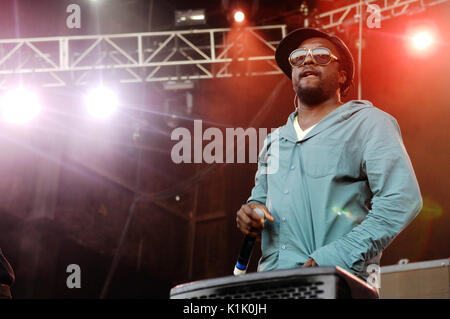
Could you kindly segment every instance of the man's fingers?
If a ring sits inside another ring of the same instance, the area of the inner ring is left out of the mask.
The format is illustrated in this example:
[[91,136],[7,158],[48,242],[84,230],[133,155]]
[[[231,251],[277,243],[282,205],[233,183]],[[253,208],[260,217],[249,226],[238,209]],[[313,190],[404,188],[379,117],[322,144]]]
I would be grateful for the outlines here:
[[261,232],[260,231],[256,231],[255,228],[252,227],[247,225],[248,224],[241,224],[238,220],[237,223],[237,227],[245,234],[243,235],[248,235],[253,237],[257,237],[259,236]]
[[309,259],[304,263],[302,267],[317,267],[318,265],[315,261],[315,260],[311,258]]
[[[242,225],[247,225],[247,227],[261,228],[263,225],[263,219],[260,217],[255,213],[250,210],[250,213],[244,212],[240,211],[239,211],[237,220],[239,220],[240,221]],[[245,210],[245,208],[242,209]]]
[[[242,207],[249,219],[250,220],[253,222],[259,223],[262,227],[264,224],[264,218],[259,215],[254,211],[252,206],[251,205],[243,205],[243,207]],[[257,227],[256,223],[252,225],[255,227]]]
[[269,220],[271,222],[275,221],[274,220],[273,216],[270,213],[266,206],[260,204],[252,203],[251,203],[247,206],[251,206],[249,207],[254,210],[256,208],[257,208],[263,211],[265,219]]
[[267,219],[272,222],[274,221],[273,217],[265,206],[261,204],[250,204],[244,204],[237,213],[236,222],[238,227],[244,235],[249,235],[253,237],[257,237],[260,236],[262,228],[264,227],[264,217],[263,217],[253,210],[256,209],[260,209],[264,214]]
[[241,223],[245,225],[250,223],[250,219],[249,215],[245,212],[245,208],[244,207],[238,212],[238,216],[237,218]]
[[260,217],[259,218],[255,220],[250,217],[245,211],[243,206],[243,208],[239,211],[238,211],[236,220],[237,226],[245,235],[249,235],[253,237],[257,237],[260,233],[263,226],[263,224],[261,224]]

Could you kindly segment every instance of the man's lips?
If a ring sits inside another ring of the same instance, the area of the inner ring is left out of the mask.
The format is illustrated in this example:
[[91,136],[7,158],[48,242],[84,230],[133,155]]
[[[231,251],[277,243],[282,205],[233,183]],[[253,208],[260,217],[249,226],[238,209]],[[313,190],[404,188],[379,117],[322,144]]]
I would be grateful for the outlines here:
[[318,77],[320,75],[318,71],[310,68],[305,68],[307,69],[302,70],[300,74],[300,78],[311,76],[316,76]]

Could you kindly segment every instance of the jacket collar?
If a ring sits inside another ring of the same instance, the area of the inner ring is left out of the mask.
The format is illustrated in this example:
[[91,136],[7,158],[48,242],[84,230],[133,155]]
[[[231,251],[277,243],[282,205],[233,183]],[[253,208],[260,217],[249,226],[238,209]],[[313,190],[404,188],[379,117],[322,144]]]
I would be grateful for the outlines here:
[[[334,110],[328,114],[318,122],[314,128],[302,139],[302,141],[306,140],[316,135],[330,127],[335,124],[346,120],[354,114],[362,109],[372,107],[374,106],[371,102],[364,100],[352,100],[342,105]],[[283,138],[295,143],[298,141],[296,133],[293,124],[294,117],[298,114],[297,110],[290,114],[286,123],[284,126],[280,127],[280,138]]]

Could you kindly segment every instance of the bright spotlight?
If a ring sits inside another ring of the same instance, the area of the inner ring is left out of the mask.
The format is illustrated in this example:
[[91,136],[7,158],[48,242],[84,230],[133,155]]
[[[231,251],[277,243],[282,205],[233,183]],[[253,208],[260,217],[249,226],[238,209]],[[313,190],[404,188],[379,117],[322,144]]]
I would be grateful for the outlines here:
[[99,119],[108,118],[117,110],[118,106],[118,100],[117,96],[115,92],[105,87],[102,86],[97,88],[90,91],[85,97],[85,101],[88,112],[94,117]]
[[239,10],[236,10],[234,14],[234,18],[235,22],[240,23],[242,23],[245,19],[245,15],[243,11]]
[[428,31],[419,31],[412,35],[411,39],[413,47],[418,50],[425,50],[429,48],[433,43],[433,38],[432,34]]
[[2,119],[3,120],[9,123],[18,124],[26,124],[28,123],[37,117],[41,110],[41,106],[37,94],[29,90],[22,87],[20,87],[7,92],[1,97],[0,102],[0,107]]

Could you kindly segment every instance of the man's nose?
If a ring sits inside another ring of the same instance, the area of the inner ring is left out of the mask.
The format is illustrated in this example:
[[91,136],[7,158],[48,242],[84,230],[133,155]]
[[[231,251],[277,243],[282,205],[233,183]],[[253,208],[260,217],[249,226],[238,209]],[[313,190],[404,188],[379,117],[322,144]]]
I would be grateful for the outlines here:
[[304,65],[311,64],[316,64],[316,63],[312,57],[312,54],[308,53],[305,59],[304,64]]

